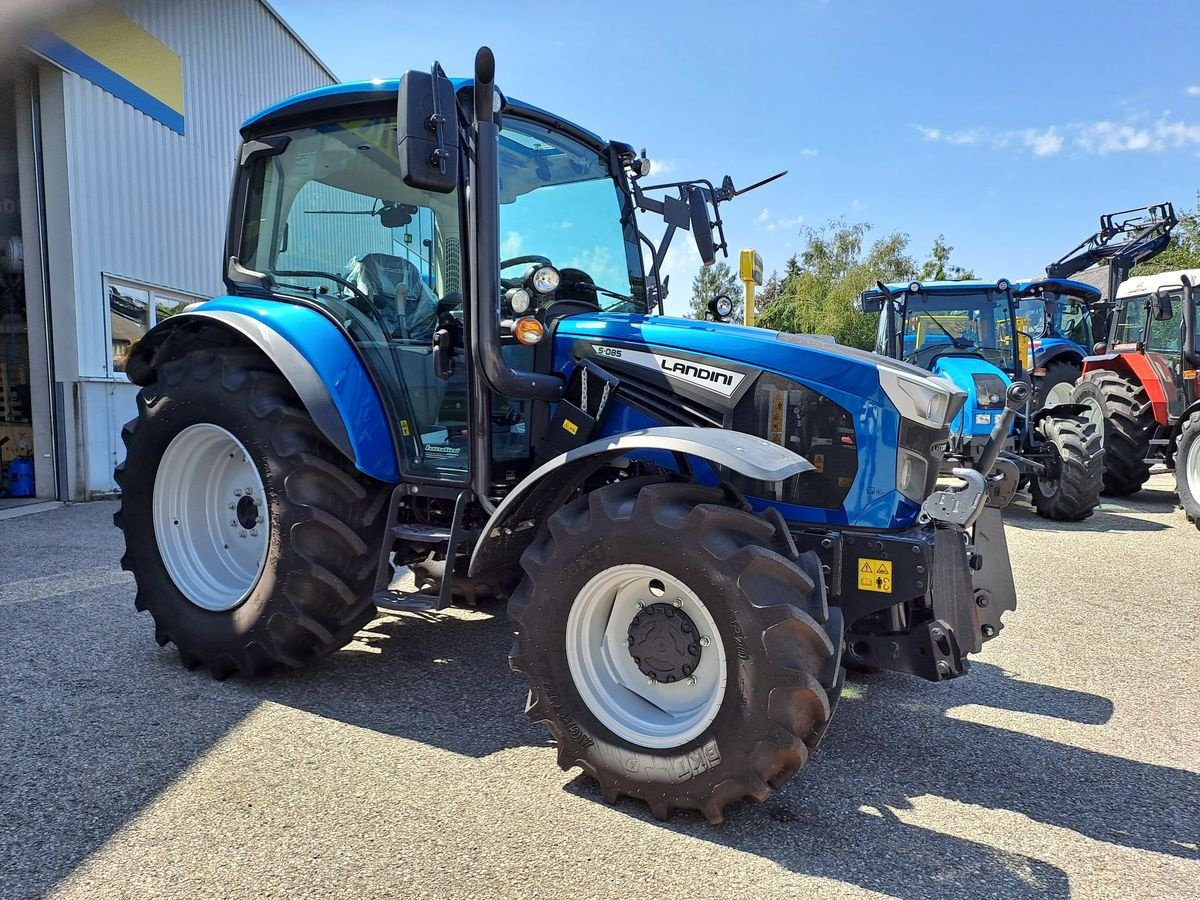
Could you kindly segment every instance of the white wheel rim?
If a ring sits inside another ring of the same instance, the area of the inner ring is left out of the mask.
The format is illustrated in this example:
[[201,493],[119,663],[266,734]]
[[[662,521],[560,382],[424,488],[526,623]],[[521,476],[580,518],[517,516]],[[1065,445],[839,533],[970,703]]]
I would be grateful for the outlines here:
[[[575,688],[592,714],[614,734],[635,745],[656,750],[679,747],[700,735],[716,717],[724,697],[727,679],[727,660],[720,633],[710,612],[690,588],[666,572],[650,566],[631,564],[608,568],[594,576],[578,594],[569,613],[566,630],[566,655]],[[628,643],[629,627],[644,606],[667,604],[684,612],[698,631],[699,660],[690,676],[669,683],[653,681],[641,671]]]
[[1088,422],[1092,425],[1102,434],[1104,429],[1104,413],[1100,405],[1099,401],[1094,398],[1088,397],[1079,401],[1086,407],[1084,415]]
[[1073,394],[1074,384],[1067,382],[1060,382],[1050,388],[1047,394],[1047,400],[1046,405],[1051,405],[1070,402]]
[[1193,440],[1188,450],[1185,469],[1189,492],[1194,501],[1200,501],[1200,440]]
[[227,429],[205,423],[189,426],[176,435],[162,455],[154,484],[152,507],[155,534],[161,558],[174,584],[190,602],[205,610],[217,612],[233,609],[248,597],[263,571],[271,534],[263,481],[246,448]]

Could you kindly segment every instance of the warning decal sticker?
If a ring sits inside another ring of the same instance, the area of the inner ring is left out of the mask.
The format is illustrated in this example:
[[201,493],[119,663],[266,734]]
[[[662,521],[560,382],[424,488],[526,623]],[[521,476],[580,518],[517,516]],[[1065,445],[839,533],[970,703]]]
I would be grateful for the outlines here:
[[886,593],[892,593],[892,561],[858,558],[858,586],[859,590]]

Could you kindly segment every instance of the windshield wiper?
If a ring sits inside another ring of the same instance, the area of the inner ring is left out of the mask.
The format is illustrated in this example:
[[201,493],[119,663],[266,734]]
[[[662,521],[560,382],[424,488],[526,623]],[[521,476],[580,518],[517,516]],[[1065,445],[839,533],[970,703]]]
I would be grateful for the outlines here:
[[927,313],[922,313],[923,316],[933,322],[950,340],[954,348],[959,349],[964,349],[974,346],[973,342],[952,333],[935,317]]

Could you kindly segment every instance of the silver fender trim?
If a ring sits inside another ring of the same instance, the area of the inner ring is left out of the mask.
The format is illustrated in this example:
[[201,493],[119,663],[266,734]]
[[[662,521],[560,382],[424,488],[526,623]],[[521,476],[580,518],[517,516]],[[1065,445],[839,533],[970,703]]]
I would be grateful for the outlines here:
[[468,575],[473,576],[498,564],[512,564],[532,540],[545,517],[561,506],[583,480],[618,457],[637,450],[657,450],[697,457],[728,468],[754,480],[776,482],[814,470],[813,463],[790,450],[756,436],[714,428],[663,426],[632,431],[594,441],[553,458],[528,475],[508,494],[489,519],[473,552]]

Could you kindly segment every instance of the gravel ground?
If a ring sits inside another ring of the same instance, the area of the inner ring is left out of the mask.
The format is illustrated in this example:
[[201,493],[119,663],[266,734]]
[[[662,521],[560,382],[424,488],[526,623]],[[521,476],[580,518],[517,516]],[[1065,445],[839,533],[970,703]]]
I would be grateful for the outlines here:
[[609,896],[964,896],[1196,897],[1200,892],[1200,697],[1195,636],[1200,629],[1200,535],[1174,506],[1168,477],[1158,475],[1136,501],[1109,501],[1083,526],[1059,526],[1037,519],[1022,500],[1006,516],[1022,606],[962,679],[939,685],[885,672],[850,684],[826,741],[808,769],[762,806],[735,808],[723,828],[686,814],[662,825],[631,800],[609,807],[577,772],[561,773],[543,732],[523,720],[524,689],[505,664],[512,631],[500,611],[378,618],[351,646],[308,672],[264,681],[219,682],[181,668],[173,650],[156,647],[148,617],[133,612],[131,580],[118,569],[119,535],[110,525],[113,503],[77,505],[0,523],[0,896],[124,897]]

